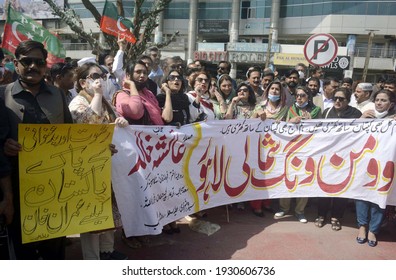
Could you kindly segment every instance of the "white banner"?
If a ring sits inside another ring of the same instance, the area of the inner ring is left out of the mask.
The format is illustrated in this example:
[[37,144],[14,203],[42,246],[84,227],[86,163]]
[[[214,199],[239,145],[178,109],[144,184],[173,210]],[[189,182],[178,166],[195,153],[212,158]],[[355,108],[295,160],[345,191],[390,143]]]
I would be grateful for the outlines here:
[[184,126],[179,128],[168,126],[130,126],[126,128],[116,128],[113,141],[119,152],[113,156],[112,177],[114,190],[122,217],[123,226],[127,236],[135,236],[161,233],[163,225],[201,210],[227,204],[258,199],[289,197],[342,197],[367,200],[376,203],[383,208],[387,205],[396,205],[396,195],[393,191],[395,168],[395,146],[396,120],[318,120],[306,121],[297,125],[283,122],[277,123],[272,121],[246,120],[211,121]]

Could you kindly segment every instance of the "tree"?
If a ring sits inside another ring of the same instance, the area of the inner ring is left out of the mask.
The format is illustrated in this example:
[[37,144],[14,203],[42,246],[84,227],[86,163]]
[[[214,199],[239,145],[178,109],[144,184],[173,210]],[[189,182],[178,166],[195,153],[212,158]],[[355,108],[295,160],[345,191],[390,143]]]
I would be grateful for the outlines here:
[[[148,48],[152,46],[158,47],[159,49],[170,44],[173,39],[178,36],[179,32],[174,33],[169,39],[164,42],[156,44],[150,41],[151,35],[156,27],[158,26],[157,17],[167,6],[172,0],[155,0],[150,10],[146,12],[141,8],[146,0],[136,0],[133,17],[134,28],[133,33],[137,39],[137,43],[133,44],[128,43],[126,51],[126,60],[134,60],[142,54]],[[60,7],[52,0],[44,0],[50,6],[54,13],[62,20],[81,38],[87,41],[93,49],[93,53],[97,54],[103,52],[105,49],[91,31],[89,33],[85,31],[82,22],[73,9]],[[90,0],[81,0],[86,9],[91,12],[98,26],[100,25],[101,15]],[[117,50],[118,48],[116,37],[102,33],[110,50]],[[122,0],[116,0],[117,9],[120,16],[124,17],[124,10]]]

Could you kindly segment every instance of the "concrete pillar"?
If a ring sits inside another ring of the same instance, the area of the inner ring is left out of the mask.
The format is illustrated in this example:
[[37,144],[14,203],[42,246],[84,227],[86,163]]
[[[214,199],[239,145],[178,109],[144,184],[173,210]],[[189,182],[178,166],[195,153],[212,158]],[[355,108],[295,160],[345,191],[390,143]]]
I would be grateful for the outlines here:
[[[233,0],[232,2],[231,21],[231,25],[229,42],[232,43],[238,42],[239,35],[240,15],[240,5],[241,1],[239,0]],[[237,68],[237,64],[235,63],[231,63],[231,67],[230,76],[235,79],[236,78]]]
[[353,72],[354,66],[355,48],[356,44],[356,40],[357,36],[356,35],[350,34],[349,36],[348,34],[347,42],[346,47],[347,45],[347,54],[350,58],[350,61],[349,70],[352,70]]
[[187,59],[187,63],[191,63],[193,61],[194,53],[195,49],[196,51],[196,46],[197,26],[197,22],[198,4],[198,0],[191,0],[190,3],[190,17],[189,21],[188,38],[188,48]]
[[163,28],[164,16],[162,11],[157,17],[157,21],[158,25],[155,30],[154,35],[154,41],[156,44],[161,43],[162,43],[163,39]]
[[280,0],[273,0],[272,3],[271,10],[271,14],[270,31],[269,31],[271,34],[271,44],[273,45],[277,43],[278,43],[279,22],[280,14]]

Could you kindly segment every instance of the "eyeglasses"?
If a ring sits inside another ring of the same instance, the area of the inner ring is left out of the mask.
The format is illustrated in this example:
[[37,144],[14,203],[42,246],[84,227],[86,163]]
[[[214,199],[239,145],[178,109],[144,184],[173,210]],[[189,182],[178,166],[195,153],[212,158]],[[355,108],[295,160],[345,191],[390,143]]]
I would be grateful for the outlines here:
[[32,66],[30,65],[34,64],[39,67],[47,66],[45,65],[47,64],[45,59],[41,58],[25,57],[23,57],[18,60],[24,67]]
[[217,70],[223,70],[223,71],[227,69],[223,67],[217,67]]
[[106,80],[107,78],[106,74],[98,73],[92,73],[88,75],[87,78],[91,78],[93,80],[101,79]]
[[237,91],[240,92],[249,92],[248,88],[241,88]]
[[303,93],[305,94],[296,94],[297,99],[298,98],[301,97],[302,98],[307,97],[307,94]]
[[179,75],[169,75],[168,78],[169,81],[175,81],[176,79],[180,81],[181,80],[181,76]]
[[341,102],[345,101],[347,99],[344,97],[338,96],[334,96],[333,100],[335,101],[339,100]]
[[196,81],[200,83],[208,83],[209,81],[209,79],[201,78],[196,78]]

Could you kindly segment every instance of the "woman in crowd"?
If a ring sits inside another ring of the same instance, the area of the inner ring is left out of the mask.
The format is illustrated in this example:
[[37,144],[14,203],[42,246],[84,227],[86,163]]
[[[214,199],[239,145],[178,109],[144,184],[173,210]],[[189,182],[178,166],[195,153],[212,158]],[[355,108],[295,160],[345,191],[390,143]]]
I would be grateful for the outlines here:
[[[355,240],[360,244],[363,244],[368,241],[368,245],[372,247],[376,246],[378,242],[376,236],[380,233],[381,224],[384,218],[385,210],[380,208],[377,204],[367,201],[357,199],[355,202],[357,219],[357,223],[359,228],[358,235]],[[375,104],[375,110],[368,110],[363,113],[362,118],[394,118],[394,112],[392,109],[396,101],[395,96],[389,90],[380,90],[373,95],[373,99]]]
[[165,124],[179,126],[191,123],[190,122],[190,116],[189,107],[190,103],[188,97],[184,92],[185,86],[183,82],[183,77],[182,73],[178,70],[171,70],[169,74],[164,79],[161,88],[161,94],[157,95],[157,99],[159,103],[160,108],[164,109],[167,101],[170,101],[170,106],[167,107],[172,109],[172,118],[165,122]]
[[[289,108],[286,105],[286,93],[281,83],[282,82],[274,81],[269,84],[264,94],[264,99],[260,109],[256,111],[255,118],[260,117],[263,119],[271,119],[281,121],[285,121],[287,114]],[[265,117],[262,116],[265,115]]]
[[[331,221],[331,226],[332,230],[337,231],[341,230],[342,228],[340,220],[343,216],[348,202],[348,198],[339,198],[323,197],[318,199],[318,216],[315,220],[315,225],[318,227],[323,227],[328,212],[330,211]],[[351,99],[352,94],[350,90],[345,88],[339,88],[333,91],[333,97],[334,103],[333,107],[327,108],[323,113],[321,118],[329,119],[333,118],[350,119],[360,118],[362,114],[359,110],[355,108],[348,105]]]
[[164,117],[168,120],[172,119],[171,114],[172,108],[165,108],[167,109],[162,111],[155,96],[146,86],[146,82],[148,78],[148,71],[146,65],[143,61],[138,61],[136,62],[129,62],[126,68],[126,76],[124,82],[123,89],[114,94],[113,99],[113,104],[116,108],[117,112],[126,119],[128,120],[129,124],[154,125],[164,125],[163,113],[165,113]]
[[[185,86],[183,82],[183,77],[182,73],[178,70],[171,70],[169,74],[165,77],[161,86],[161,94],[157,95],[157,99],[162,110],[167,106],[172,109],[172,119],[165,121],[165,125],[174,125],[179,127],[186,124],[190,124],[190,114],[189,107],[190,103],[188,97],[184,92]],[[168,234],[176,233],[180,233],[180,229],[175,221],[164,226],[163,231]],[[170,101],[170,105],[165,104]]]
[[231,102],[228,107],[227,112],[224,119],[249,119],[254,114],[256,107],[256,97],[253,90],[251,86],[246,83],[241,83],[237,88],[237,96],[233,97]]
[[301,119],[315,119],[321,117],[321,108],[313,104],[309,99],[309,89],[304,86],[297,86],[296,91],[295,98],[296,96],[296,101],[289,109],[287,116],[287,121],[295,123],[299,123]]
[[236,94],[233,88],[232,82],[232,78],[227,74],[223,74],[218,79],[216,84],[211,86],[210,90],[212,97],[212,102],[214,106],[214,111],[216,119],[224,119],[228,107],[232,100],[236,95]]
[[[148,70],[146,64],[142,61],[138,60],[137,62],[132,61],[127,64],[126,69],[126,74],[122,90],[114,93],[112,103],[116,108],[117,112],[127,120],[129,124],[152,125],[162,125],[166,122],[170,122],[173,118],[171,103],[170,94],[167,94],[163,109],[160,108],[156,97],[151,91],[147,89],[146,84],[148,77]],[[142,243],[149,243],[149,237],[126,237],[123,232],[122,238],[130,248],[138,248],[142,246]]]
[[[282,85],[280,81],[274,81],[269,84],[264,92],[263,96],[263,100],[260,105],[255,111],[253,118],[260,118],[263,120],[267,119],[271,119],[275,120],[282,121],[286,120],[286,116],[288,111],[286,104],[286,94],[285,90]],[[251,207],[256,215],[260,213],[263,216],[262,208],[272,213],[274,212],[271,206],[271,200],[266,199],[264,200],[255,200],[250,202]]]
[[[247,119],[251,118],[257,108],[256,105],[256,97],[253,88],[249,85],[244,82],[239,84],[236,91],[237,92],[235,97],[233,97],[231,102],[228,106],[227,111],[223,119]],[[261,209],[253,209],[253,213],[258,216],[263,217],[264,215]],[[245,203],[238,203],[237,206],[238,209],[241,210],[245,209]]]
[[192,74],[191,79],[191,85],[194,90],[187,93],[190,103],[190,113],[191,117],[190,122],[193,122],[207,120],[214,120],[215,118],[214,108],[209,90],[210,86],[210,76],[204,71],[199,71]]
[[[77,69],[77,80],[76,87],[79,94],[69,103],[69,108],[72,116],[75,123],[98,124],[106,124],[114,122],[121,127],[129,125],[123,117],[118,117],[110,105],[103,96],[103,87],[105,75],[99,65],[92,63],[85,63]],[[114,229],[97,232],[80,233],[80,235],[83,257],[85,259],[97,260],[102,259],[128,259],[125,255],[114,250]],[[112,193],[113,210],[114,220],[116,227],[121,228],[121,223],[120,216],[115,201],[114,196]]]
[[[298,123],[303,119],[310,119],[319,118],[321,115],[321,111],[320,107],[314,105],[309,99],[309,94],[310,92],[308,88],[304,86],[298,86],[295,93],[296,101],[289,109],[287,116],[287,122]],[[307,219],[305,218],[304,211],[308,201],[308,197],[302,197],[300,198],[296,198],[295,208],[294,211],[296,216],[299,221],[303,223],[307,223]],[[280,211],[276,212],[274,216],[276,218],[282,217],[289,212],[291,204],[291,198],[280,198],[279,201]]]

